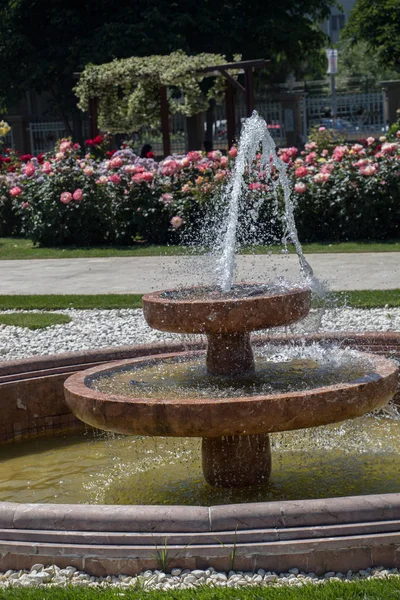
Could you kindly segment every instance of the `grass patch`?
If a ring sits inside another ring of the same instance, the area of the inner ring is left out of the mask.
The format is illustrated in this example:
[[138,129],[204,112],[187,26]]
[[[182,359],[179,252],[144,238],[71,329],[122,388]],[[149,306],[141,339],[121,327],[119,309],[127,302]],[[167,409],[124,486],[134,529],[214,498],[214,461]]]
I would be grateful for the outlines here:
[[[32,240],[17,238],[0,238],[0,260],[23,259],[81,258],[145,256],[162,256],[191,254],[192,249],[182,246],[150,246],[140,245],[117,247],[100,247],[80,248],[76,247],[44,248],[34,246]],[[302,245],[305,253],[346,253],[369,252],[395,252],[400,251],[400,240],[390,240],[381,242],[370,241],[334,243],[315,243]],[[258,246],[253,248],[243,250],[243,254],[263,254],[270,252],[277,253],[281,251],[281,246],[273,247]],[[290,246],[289,253],[295,253],[294,247]]]
[[33,330],[41,329],[60,324],[65,324],[71,322],[72,319],[66,315],[54,313],[33,313],[17,312],[19,313],[4,314],[0,314],[0,324],[11,326],[15,326],[27,328]]
[[333,302],[337,302],[337,306],[346,306],[354,308],[372,308],[391,307],[393,308],[400,307],[400,289],[395,289],[391,290],[366,290],[356,291],[332,292]]
[[0,594],[0,599],[9,600],[121,600],[121,596],[126,600],[190,600],[312,600],[400,600],[400,581],[397,577],[384,580],[355,581],[350,583],[338,582],[333,582],[318,586],[310,585],[299,588],[289,587],[285,588],[263,587],[234,589],[202,588],[190,590],[158,591],[144,592],[140,589],[133,590],[117,588],[100,589],[78,588],[63,588],[21,589],[21,588],[2,590]]
[[141,308],[141,304],[142,295],[138,294],[108,294],[106,295],[0,295],[0,310],[57,310],[73,308],[78,309],[132,309]]
[[[71,308],[78,309],[131,309],[142,308],[142,294],[107,294],[105,295],[0,295],[0,310],[58,310]],[[332,292],[326,302],[327,307],[340,306],[359,308],[400,307],[400,288],[391,290],[371,290]]]

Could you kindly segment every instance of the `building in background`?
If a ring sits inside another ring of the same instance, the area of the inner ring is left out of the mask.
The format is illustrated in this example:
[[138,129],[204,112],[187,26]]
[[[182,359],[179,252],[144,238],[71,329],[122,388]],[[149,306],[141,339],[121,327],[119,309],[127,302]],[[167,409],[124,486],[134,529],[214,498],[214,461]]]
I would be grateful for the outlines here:
[[331,14],[329,18],[322,24],[322,28],[325,33],[330,37],[332,44],[336,44],[339,40],[341,30],[343,29],[348,20],[351,11],[355,3],[355,0],[340,0],[340,3],[343,8],[343,11],[336,7],[331,7]]

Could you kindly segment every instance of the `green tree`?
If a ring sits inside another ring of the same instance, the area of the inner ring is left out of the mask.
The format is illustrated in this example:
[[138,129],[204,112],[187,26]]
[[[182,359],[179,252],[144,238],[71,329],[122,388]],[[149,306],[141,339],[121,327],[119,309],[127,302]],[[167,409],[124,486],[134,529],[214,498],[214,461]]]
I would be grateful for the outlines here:
[[380,57],[377,53],[370,52],[367,42],[363,39],[354,44],[349,38],[341,39],[337,46],[338,50],[338,72],[337,81],[339,85],[346,88],[356,83],[362,90],[366,92],[377,87],[381,80],[395,78],[397,75],[395,71],[382,64]]
[[71,91],[75,83],[73,73],[81,70],[89,62],[99,64],[118,58],[156,54],[167,54],[179,48],[189,54],[204,52],[225,54],[229,60],[237,53],[245,58],[272,58],[272,70],[285,63],[294,71],[316,54],[324,44],[325,36],[317,24],[329,14],[329,8],[336,0],[281,0],[269,3],[264,0],[219,0],[154,0],[147,2],[136,0],[39,0],[7,0],[0,5],[0,71],[2,75],[0,82],[0,95],[8,105],[19,97],[25,90],[46,91],[50,93],[57,111],[67,119],[75,109],[76,99]]
[[344,36],[348,38],[352,38],[353,43],[363,40],[367,45],[369,50],[374,52],[379,58],[380,62],[387,67],[393,67],[396,71],[400,71],[400,0],[356,0],[355,6],[350,14],[349,20],[344,32]]

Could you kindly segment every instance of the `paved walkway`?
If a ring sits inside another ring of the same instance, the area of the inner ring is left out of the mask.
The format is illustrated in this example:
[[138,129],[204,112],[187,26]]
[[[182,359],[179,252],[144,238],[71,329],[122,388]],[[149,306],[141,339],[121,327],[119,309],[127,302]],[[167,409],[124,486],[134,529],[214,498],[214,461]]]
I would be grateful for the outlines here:
[[[118,293],[145,293],[153,290],[171,288],[177,285],[191,285],[207,281],[204,275],[209,265],[204,264],[200,268],[191,257],[115,257],[113,258],[21,260],[0,261],[0,294],[95,294]],[[400,253],[360,253],[358,254],[311,254],[306,257],[318,278],[327,282],[331,290],[391,289],[400,287]],[[279,275],[297,278],[298,270],[297,256],[272,255],[238,256],[238,280],[266,281]],[[206,259],[196,259],[202,263]]]

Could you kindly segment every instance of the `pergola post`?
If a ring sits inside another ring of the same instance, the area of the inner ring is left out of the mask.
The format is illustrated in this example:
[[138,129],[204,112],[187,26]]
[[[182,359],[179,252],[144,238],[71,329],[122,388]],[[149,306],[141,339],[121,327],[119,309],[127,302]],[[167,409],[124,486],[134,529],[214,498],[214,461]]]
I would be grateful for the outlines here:
[[253,68],[254,67],[250,66],[245,68],[245,86],[246,102],[247,116],[250,117],[254,110],[254,85],[253,72]]
[[169,111],[167,97],[167,93],[166,86],[162,86],[160,89],[161,116],[161,123],[163,143],[163,149],[164,157],[171,155],[171,148],[169,128]]
[[235,113],[235,109],[234,92],[233,87],[229,80],[226,83],[225,102],[226,108],[227,128],[228,146],[229,148],[234,144],[236,135]]

